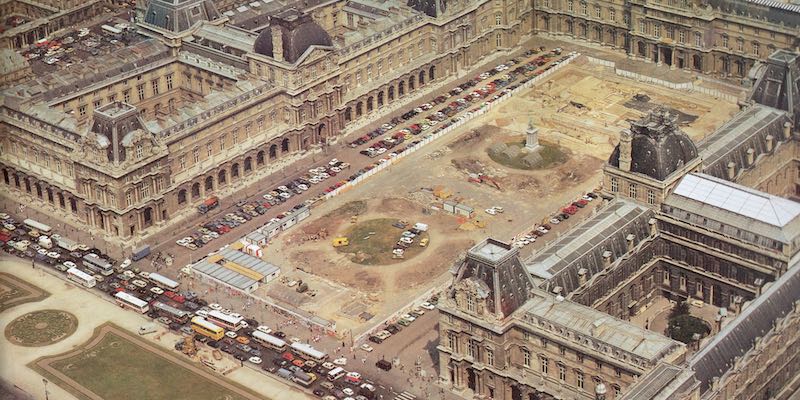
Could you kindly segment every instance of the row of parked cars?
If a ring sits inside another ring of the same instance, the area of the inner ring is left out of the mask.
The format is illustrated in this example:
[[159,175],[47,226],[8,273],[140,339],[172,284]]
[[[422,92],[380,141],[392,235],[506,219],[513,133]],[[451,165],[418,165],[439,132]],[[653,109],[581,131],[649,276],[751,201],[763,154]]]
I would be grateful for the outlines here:
[[592,201],[598,197],[598,195],[590,192],[566,206],[558,213],[552,216],[547,223],[542,224],[535,226],[533,230],[517,239],[514,243],[515,246],[522,247],[534,243],[536,239],[547,234],[552,229],[552,225],[556,225],[570,218],[570,216],[575,214],[581,209],[587,206]]
[[[438,301],[438,296],[433,296],[432,298],[399,317],[396,322],[388,324],[384,329],[379,331],[368,337],[368,340],[376,344],[380,344],[393,335],[396,334],[404,328],[410,326],[415,320],[423,315],[427,311],[435,309]],[[380,368],[386,369],[377,364],[376,365]],[[387,370],[391,368],[390,365]]]

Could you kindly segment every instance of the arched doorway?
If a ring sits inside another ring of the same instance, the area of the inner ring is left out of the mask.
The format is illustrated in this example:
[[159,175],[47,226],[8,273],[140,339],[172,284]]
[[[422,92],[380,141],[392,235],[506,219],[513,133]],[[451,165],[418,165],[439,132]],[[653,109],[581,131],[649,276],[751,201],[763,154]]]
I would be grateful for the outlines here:
[[367,111],[368,113],[373,111],[374,105],[374,99],[371,95],[367,100]]
[[244,161],[244,171],[245,173],[249,173],[252,169],[252,159],[251,157],[247,157]]
[[409,78],[408,85],[409,91],[413,91],[415,88],[415,80],[414,76],[412,76]]
[[394,100],[395,96],[395,93],[394,86],[390,86],[388,90],[388,99],[390,102]]
[[405,93],[405,83],[404,81],[400,81],[398,85],[398,96],[402,97]]
[[383,91],[382,91],[377,94],[377,105],[378,107],[382,107],[384,103],[384,96]]
[[265,154],[263,150],[257,153],[256,162],[257,165],[263,165],[265,162]]
[[195,199],[199,197],[200,195],[200,184],[196,182],[196,183],[193,184],[191,188],[192,198]]
[[351,107],[347,107],[345,110],[345,120],[346,122],[350,122],[352,119],[352,109]]
[[239,167],[238,163],[236,163],[232,165],[231,170],[231,176],[232,180],[233,180],[239,177]]
[[308,137],[304,137],[302,140],[302,149],[305,150],[309,148],[309,139]]
[[702,56],[696,54],[692,56],[693,65],[693,69],[698,70],[702,70],[703,68]]
[[205,180],[205,190],[208,191],[212,191],[214,182],[213,181],[213,176],[208,176]]
[[177,200],[178,204],[182,204],[186,203],[187,199],[187,191],[184,189],[180,189],[177,195]]
[[424,85],[425,81],[425,71],[420,71],[418,76],[419,84],[420,86]]
[[66,206],[65,202],[65,198],[63,194],[59,192],[58,195],[59,204],[61,208],[65,208]]
[[282,153],[288,152],[290,148],[290,142],[288,138],[284,138],[282,141],[281,148]]
[[362,102],[358,102],[356,105],[356,116],[357,118],[362,116],[363,112],[363,104]]
[[326,131],[327,126],[323,123],[322,123],[318,126],[317,131],[317,136],[318,140],[322,141],[324,139],[322,138],[327,138]]

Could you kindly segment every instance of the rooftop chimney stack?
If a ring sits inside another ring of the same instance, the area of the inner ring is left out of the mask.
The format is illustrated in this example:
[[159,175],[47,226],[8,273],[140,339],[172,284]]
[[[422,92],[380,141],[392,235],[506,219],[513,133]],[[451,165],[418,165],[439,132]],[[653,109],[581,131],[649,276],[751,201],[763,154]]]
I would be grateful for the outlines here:
[[786,123],[785,121],[783,128],[783,132],[784,140],[790,140],[791,136],[791,123],[787,121]]
[[732,161],[728,163],[727,167],[727,171],[728,179],[731,180],[735,179],[736,173],[736,164]]
[[621,132],[620,137],[620,143],[619,166],[620,169],[626,171],[631,171],[632,154],[631,156],[632,140],[632,131],[626,129]]
[[746,153],[747,163],[749,167],[752,167],[755,163],[755,151],[752,147],[747,149]]
[[772,152],[774,148],[774,141],[775,139],[773,135],[767,135],[766,138],[766,151],[768,152]]
[[275,23],[271,23],[270,27],[271,31],[273,47],[273,58],[277,61],[284,61],[283,52],[282,30],[281,30],[279,25]]

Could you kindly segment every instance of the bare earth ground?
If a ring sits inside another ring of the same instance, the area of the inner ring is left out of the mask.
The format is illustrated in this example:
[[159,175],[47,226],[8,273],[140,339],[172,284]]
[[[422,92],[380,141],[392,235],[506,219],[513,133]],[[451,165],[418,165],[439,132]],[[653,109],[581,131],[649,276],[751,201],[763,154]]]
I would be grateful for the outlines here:
[[[313,216],[287,235],[279,237],[265,252],[268,260],[285,267],[285,276],[307,282],[318,294],[314,297],[293,295],[294,290],[276,282],[264,289],[272,296],[297,305],[324,318],[336,320],[339,329],[362,332],[431,288],[449,281],[448,270],[464,250],[488,236],[508,240],[537,222],[544,220],[574,198],[597,187],[600,181],[602,165],[612,151],[621,130],[629,127],[628,121],[643,116],[643,110],[624,106],[638,93],[651,98],[645,107],[665,106],[697,118],[682,129],[697,140],[720,125],[738,108],[707,95],[684,92],[640,83],[616,76],[611,69],[580,61],[553,75],[549,81],[516,96],[448,136],[411,155],[382,173],[315,209]],[[391,218],[430,224],[431,248],[413,259],[386,266],[367,266],[351,262],[348,255],[337,252],[329,241],[349,229],[352,214],[360,219]],[[540,140],[559,145],[568,156],[565,162],[540,170],[522,170],[509,168],[492,161],[486,152],[495,143],[522,140],[530,118],[540,130]],[[451,198],[475,208],[475,217],[488,224],[481,228],[438,210],[442,204],[428,189],[442,187],[453,193]],[[500,187],[468,182],[469,173],[481,173],[494,177]],[[503,206],[505,213],[490,217],[483,210],[493,206]],[[572,226],[590,214],[585,212],[569,221]],[[328,236],[317,240],[307,240],[322,231]],[[365,322],[362,313],[378,316]],[[529,247],[541,247],[549,238]],[[570,101],[581,103],[582,109],[572,105]]]

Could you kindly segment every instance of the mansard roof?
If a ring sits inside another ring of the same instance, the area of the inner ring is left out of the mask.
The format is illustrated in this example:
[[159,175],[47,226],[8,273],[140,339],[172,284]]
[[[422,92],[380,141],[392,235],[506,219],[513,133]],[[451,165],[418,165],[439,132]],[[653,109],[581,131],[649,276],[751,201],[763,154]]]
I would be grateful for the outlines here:
[[483,282],[487,291],[487,310],[501,319],[510,315],[528,299],[530,291],[534,288],[533,282],[520,261],[518,248],[497,240],[488,238],[469,250],[464,260],[457,270],[456,282],[469,279]]
[[[717,230],[726,235],[729,226],[741,231],[748,232],[786,244],[792,243],[794,239],[800,235],[800,203],[759,191],[704,174],[688,174],[678,184],[663,204],[664,212],[679,218],[686,218],[675,210],[682,210],[697,216],[701,216],[706,220],[712,220],[719,223]],[[708,228],[715,229],[714,225]]]
[[587,279],[604,269],[603,260],[603,253],[610,250],[613,260],[627,252],[627,237],[632,233],[636,244],[650,235],[648,221],[655,215],[652,210],[632,202],[619,199],[609,204],[598,213],[579,225],[570,230],[542,251],[531,256],[524,263],[529,273],[546,281],[539,286],[549,291],[558,286],[562,288],[562,294],[566,295],[579,287],[578,271],[583,268],[587,269]]
[[788,271],[765,289],[761,295],[745,306],[741,314],[722,329],[711,342],[707,345],[690,360],[690,365],[701,385],[701,393],[710,387],[713,378],[721,376],[733,367],[735,358],[743,355],[753,347],[756,338],[762,337],[773,328],[774,322],[792,312],[800,292],[800,262],[796,262],[789,266]]
[[767,153],[767,136],[773,136],[773,146],[777,147],[782,137],[783,125],[791,120],[786,113],[777,109],[757,104],[739,112],[700,144],[700,154],[704,164],[703,169],[704,173],[723,179],[728,179],[728,163],[733,162],[736,167],[736,173],[748,167],[747,160],[747,150],[753,148],[756,156]]
[[800,58],[797,53],[784,50],[779,50],[770,55],[757,73],[755,84],[749,94],[749,100],[761,104],[781,110],[789,112],[796,121],[800,114]]
[[221,17],[221,15],[214,4],[212,0],[149,0],[144,18],[144,23],[154,26],[176,33],[185,31],[200,21],[213,21]]
[[[563,328],[574,333],[568,336],[587,345],[583,340],[588,340],[596,344],[603,344],[593,348],[612,354],[614,350],[620,350],[641,358],[652,364],[684,345],[656,332],[645,329],[602,312],[542,291],[536,290],[514,317],[527,323],[540,326],[554,325],[556,331]],[[608,345],[608,350],[601,345]]]

